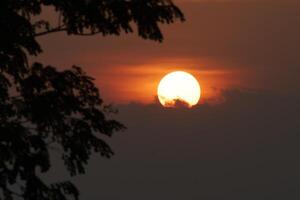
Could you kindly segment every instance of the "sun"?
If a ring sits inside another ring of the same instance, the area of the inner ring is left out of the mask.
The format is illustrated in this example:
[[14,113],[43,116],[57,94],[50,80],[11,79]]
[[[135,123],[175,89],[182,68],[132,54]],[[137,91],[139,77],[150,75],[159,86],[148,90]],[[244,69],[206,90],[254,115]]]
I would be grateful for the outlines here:
[[201,89],[199,83],[196,79],[195,77],[188,73],[183,71],[174,71],[164,76],[161,80],[158,86],[157,91],[157,95],[160,102],[164,107],[175,107],[178,105],[185,105],[189,107],[191,107],[197,104],[200,98],[201,94]]

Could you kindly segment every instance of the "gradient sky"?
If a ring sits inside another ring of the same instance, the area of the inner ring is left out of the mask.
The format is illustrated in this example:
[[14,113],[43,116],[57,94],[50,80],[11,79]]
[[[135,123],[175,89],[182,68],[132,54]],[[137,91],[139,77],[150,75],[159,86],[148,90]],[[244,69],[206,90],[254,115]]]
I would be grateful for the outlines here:
[[258,0],[202,1],[177,1],[184,12],[188,21],[167,26],[162,26],[165,37],[163,44],[143,40],[134,35],[121,35],[121,37],[105,37],[100,36],[88,37],[67,37],[63,34],[54,34],[50,36],[40,38],[45,52],[37,59],[58,66],[69,67],[73,64],[81,65],[91,76],[96,77],[96,83],[99,87],[105,100],[116,103],[137,102],[149,103],[155,98],[157,85],[162,76],[171,71],[179,69],[194,73],[203,88],[203,99],[217,96],[220,90],[232,88],[270,90],[282,93],[297,93],[300,88],[298,83],[299,65],[298,50],[300,46],[300,17],[299,13],[300,2],[293,0]]
[[[116,117],[129,128],[124,133],[120,133],[111,138],[105,138],[117,154],[110,161],[94,156],[87,169],[87,174],[73,179],[81,191],[82,199],[97,200],[101,199],[112,200],[126,199],[137,200],[169,199],[176,200],[186,199],[223,200],[293,200],[300,199],[300,153],[299,140],[300,86],[299,82],[300,66],[300,14],[300,0],[179,0],[176,1],[185,14],[187,21],[162,27],[165,37],[163,44],[142,40],[135,35],[123,35],[119,37],[66,37],[62,33],[40,38],[44,51],[37,59],[46,63],[67,68],[74,64],[82,66],[95,80],[105,101],[117,103],[120,112]],[[162,109],[155,99],[157,83],[168,72],[179,69],[193,73],[199,81],[203,89],[202,104],[192,109]],[[59,179],[65,176],[60,164],[56,162],[57,168],[49,174],[48,180]],[[210,104],[216,101],[223,100],[217,104]]]

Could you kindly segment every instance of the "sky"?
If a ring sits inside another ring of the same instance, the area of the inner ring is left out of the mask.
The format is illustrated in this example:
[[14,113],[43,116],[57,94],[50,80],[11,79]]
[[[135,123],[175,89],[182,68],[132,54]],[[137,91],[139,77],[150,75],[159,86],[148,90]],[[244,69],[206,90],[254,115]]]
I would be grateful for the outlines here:
[[67,68],[74,64],[82,66],[90,76],[96,78],[96,84],[100,88],[103,98],[109,102],[118,103],[138,102],[143,103],[150,103],[155,99],[156,89],[160,79],[168,72],[176,70],[184,70],[192,73],[199,81],[203,90],[203,100],[216,98],[222,89],[249,89],[270,90],[280,93],[298,93],[299,89],[298,79],[299,67],[298,51],[300,44],[299,36],[300,32],[300,17],[298,13],[300,6],[299,1],[291,0],[276,0],[272,1],[264,0],[207,1],[179,1],[178,4],[186,16],[186,22],[162,26],[165,39],[163,43],[141,40],[136,34],[106,37],[99,36],[87,37],[68,37],[62,33],[40,38],[44,52],[36,59],[58,66]]
[[[193,108],[163,109],[157,104],[150,104],[146,105],[133,103],[119,106],[120,111],[117,117],[128,127],[127,131],[115,135],[111,138],[104,138],[113,148],[115,155],[109,160],[96,155],[91,160],[84,175],[78,176],[71,179],[80,190],[82,199],[96,200],[103,199],[111,200],[128,199],[136,200],[169,199],[180,200],[184,199],[233,200],[279,200],[286,199],[295,200],[300,198],[299,184],[300,176],[299,143],[300,139],[299,130],[300,96],[282,96],[266,92],[240,91],[228,91],[223,94],[227,100],[221,104],[203,104]],[[62,167],[61,162],[57,159],[47,180],[54,181],[69,179]]]
[[[300,179],[299,140],[300,86],[299,82],[300,16],[300,0],[176,0],[186,17],[186,22],[161,26],[165,37],[163,43],[142,40],[135,35],[122,35],[118,37],[67,37],[63,34],[55,34],[39,39],[45,52],[35,59],[64,69],[74,64],[82,66],[85,71],[94,78],[102,96],[107,103],[113,102],[120,112],[115,116],[128,127],[126,131],[105,139],[112,147],[117,154],[109,161],[95,155],[88,166],[86,175],[72,178],[80,189],[83,199],[97,200],[102,199],[114,200],[121,199],[167,199],[248,200],[300,199],[300,193],[298,188]],[[199,80],[202,90],[201,103],[192,109],[164,109],[157,103],[156,90],[159,81],[165,74],[175,70],[183,70],[191,73]],[[63,170],[58,170],[53,177],[63,177]]]

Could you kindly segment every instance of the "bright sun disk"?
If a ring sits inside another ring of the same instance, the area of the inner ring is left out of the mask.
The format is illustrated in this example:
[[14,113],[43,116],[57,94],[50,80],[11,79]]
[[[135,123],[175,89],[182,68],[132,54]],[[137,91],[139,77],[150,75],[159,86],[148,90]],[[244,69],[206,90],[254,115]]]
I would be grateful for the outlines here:
[[201,94],[201,89],[199,84],[195,77],[188,73],[183,71],[176,71],[168,74],[162,78],[158,86],[157,92],[158,98],[161,104],[165,107],[174,107],[179,103],[182,105],[186,105],[189,107],[191,107],[197,104],[200,98]]

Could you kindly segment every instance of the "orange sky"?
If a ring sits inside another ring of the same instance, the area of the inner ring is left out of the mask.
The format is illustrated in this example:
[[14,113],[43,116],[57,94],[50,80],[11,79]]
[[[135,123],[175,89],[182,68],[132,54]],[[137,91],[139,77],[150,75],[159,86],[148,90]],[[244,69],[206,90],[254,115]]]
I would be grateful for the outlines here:
[[[182,70],[193,74],[197,79],[201,85],[202,91],[202,100],[214,97],[216,96],[217,88],[219,89],[228,87],[234,84],[238,85],[235,81],[229,78],[236,72],[232,71],[227,71],[220,69],[209,70],[205,67],[213,64],[204,59],[200,61],[198,60],[191,60],[182,58],[177,60],[173,58],[171,59],[167,59],[153,60],[148,63],[137,65],[125,65],[114,68],[109,68],[99,71],[97,67],[94,68],[88,71],[96,77],[102,77],[96,79],[96,84],[108,89],[107,90],[103,89],[103,93],[108,94],[110,99],[124,102],[129,101],[148,103],[155,101],[157,87],[162,77],[168,73],[173,71]],[[109,92],[112,87],[115,92]]]
[[155,42],[142,40],[135,35],[123,35],[119,37],[105,37],[100,36],[88,37],[67,37],[63,34],[56,34],[40,38],[45,52],[36,60],[58,66],[69,67],[73,64],[82,66],[91,76],[96,78],[96,82],[104,99],[108,101],[117,103],[136,102],[148,103],[153,102],[156,94],[156,88],[160,79],[167,73],[174,70],[183,70],[192,73],[200,82],[202,89],[202,102],[206,99],[218,99],[218,95],[221,90],[236,88],[245,89],[245,88],[269,90],[282,93],[282,92],[297,93],[300,89],[298,78],[300,61],[298,55],[300,44],[299,36],[300,32],[299,26],[300,22],[300,2],[291,0],[285,1],[254,0],[250,1],[235,0],[225,1],[178,1],[188,20],[184,23],[178,23],[162,27],[166,40],[161,44]]
[[[253,199],[257,200],[264,199],[280,200],[285,199],[299,199],[300,155],[299,140],[300,86],[299,81],[300,67],[300,0],[176,0],[185,13],[187,21],[167,26],[162,26],[165,37],[163,44],[139,39],[136,34],[117,37],[67,37],[61,33],[39,38],[44,52],[35,59],[47,64],[68,68],[74,64],[81,66],[95,81],[106,103],[114,102],[120,111],[115,117],[129,128],[124,134],[115,134],[112,140],[105,138],[116,154],[110,161],[93,156],[84,176],[71,178],[80,189],[82,199],[96,200],[135,199],[205,199],[216,200],[231,199],[236,200]],[[155,101],[156,87],[163,76],[172,70],[182,70],[192,73],[200,82],[202,89],[201,105],[190,109],[163,109],[158,105],[150,103]],[[64,178],[60,165],[54,162],[59,167],[48,174],[50,183]],[[212,105],[207,103],[219,102],[223,102]],[[46,14],[51,17],[51,13]]]

